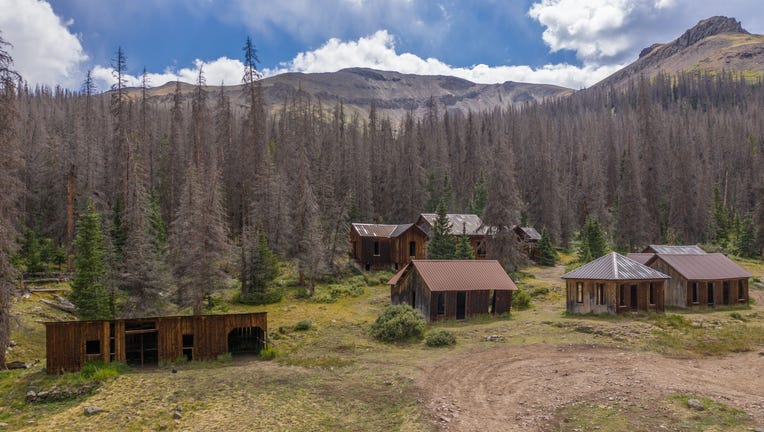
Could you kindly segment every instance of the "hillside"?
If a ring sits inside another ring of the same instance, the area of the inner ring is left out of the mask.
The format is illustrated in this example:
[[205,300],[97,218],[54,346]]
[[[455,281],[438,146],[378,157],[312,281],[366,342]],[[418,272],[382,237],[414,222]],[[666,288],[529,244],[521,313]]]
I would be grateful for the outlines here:
[[741,23],[733,18],[716,16],[703,20],[672,42],[661,44],[655,44],[642,50],[637,60],[595,85],[594,87],[624,87],[629,80],[641,76],[652,78],[659,74],[673,75],[682,72],[695,72],[718,73],[722,71],[734,71],[749,76],[761,76],[764,72],[764,35],[751,34],[742,27]]
[[[299,92],[310,96],[314,102],[320,101],[328,110],[341,101],[348,116],[358,112],[362,119],[366,117],[370,106],[374,102],[380,114],[394,120],[400,120],[411,110],[417,117],[425,111],[432,97],[440,110],[457,111],[489,111],[496,107],[506,107],[534,100],[538,101],[572,94],[573,90],[553,85],[507,82],[500,84],[478,84],[459,78],[448,76],[427,76],[360,68],[350,68],[330,73],[287,73],[261,79],[267,111],[273,112],[281,108],[284,102]],[[175,82],[150,90],[150,96],[163,103],[170,103],[175,87]],[[242,104],[242,85],[224,87],[225,92],[235,103]],[[194,86],[181,83],[182,93],[190,94]],[[209,86],[208,93],[218,92],[220,88]],[[137,97],[139,92],[136,88],[132,94]]]

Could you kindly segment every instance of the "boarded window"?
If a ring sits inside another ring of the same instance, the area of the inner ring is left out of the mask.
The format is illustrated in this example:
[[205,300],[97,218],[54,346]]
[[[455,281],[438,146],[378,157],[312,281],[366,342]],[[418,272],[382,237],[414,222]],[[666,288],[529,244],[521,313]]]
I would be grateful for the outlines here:
[[415,257],[416,255],[416,242],[414,241],[410,241],[409,244],[409,256],[411,257]]
[[652,282],[651,281],[649,288],[649,304],[654,305],[655,303],[655,284]]
[[738,300],[740,301],[744,301],[745,299],[745,289],[743,280],[738,280]]
[[94,355],[101,354],[101,341],[99,340],[87,340],[86,343],[86,354],[90,355]]
[[579,303],[583,303],[583,282],[577,282],[576,285],[576,302]]
[[597,284],[596,285],[596,304],[599,305],[603,305],[605,304],[604,293],[604,285],[603,283],[599,283]]
[[378,241],[375,241],[373,245],[374,248],[373,253],[374,256],[379,256],[380,254],[380,245]]
[[440,315],[444,315],[445,313],[445,293],[443,292],[439,292],[437,296],[437,314]]
[[692,285],[692,303],[695,304],[699,303],[699,297],[698,286],[697,282],[693,282]]

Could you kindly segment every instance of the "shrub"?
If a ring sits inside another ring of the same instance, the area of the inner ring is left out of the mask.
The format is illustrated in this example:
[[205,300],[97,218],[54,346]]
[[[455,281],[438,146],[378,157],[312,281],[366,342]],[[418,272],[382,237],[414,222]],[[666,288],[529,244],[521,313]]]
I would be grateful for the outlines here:
[[439,329],[430,332],[426,335],[425,340],[425,344],[430,347],[440,347],[453,345],[456,343],[456,339],[454,335],[446,330]]
[[317,291],[311,298],[310,296],[310,301],[314,303],[333,303],[337,301],[337,299],[331,292],[325,291]]
[[729,314],[731,315],[730,316],[735,319],[741,321],[748,321],[738,312],[733,312]]
[[270,347],[267,347],[260,351],[260,358],[263,360],[272,360],[276,357],[277,353],[277,352],[274,348]]
[[512,295],[512,299],[511,306],[517,310],[525,310],[531,307],[531,296],[524,290],[521,289],[516,291]]
[[218,355],[215,360],[220,363],[228,363],[232,362],[232,353],[229,352]]
[[424,318],[420,312],[407,305],[395,305],[393,306],[388,306],[371,327],[371,335],[377,339],[386,342],[391,342],[402,341],[414,338],[421,338],[424,332],[426,325]]
[[119,375],[128,371],[129,367],[125,364],[120,362],[111,362],[107,363],[100,361],[91,362],[85,363],[80,372],[81,377],[89,380],[98,381],[102,381]]
[[335,284],[329,286],[330,292],[332,296],[336,298],[342,296],[357,297],[364,294],[365,290],[364,286],[354,283],[351,280],[351,283],[347,285]]
[[309,330],[312,326],[312,322],[309,320],[303,320],[299,322],[294,326],[294,330],[299,331],[305,331]]
[[281,301],[283,297],[283,291],[279,289],[270,289],[260,292],[257,291],[244,294],[239,293],[235,300],[236,302],[251,305],[261,305],[277,303]]

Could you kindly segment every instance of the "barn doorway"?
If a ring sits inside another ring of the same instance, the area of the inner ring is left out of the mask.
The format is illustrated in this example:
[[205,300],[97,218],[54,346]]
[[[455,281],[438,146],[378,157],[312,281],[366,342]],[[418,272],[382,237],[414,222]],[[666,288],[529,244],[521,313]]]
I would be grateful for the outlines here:
[[708,284],[707,282],[707,297],[708,305],[712,307],[715,303],[715,289],[714,284],[713,282],[709,282]]
[[466,315],[466,292],[462,291],[458,291],[456,298],[456,319],[465,319]]
[[491,293],[491,300],[489,313],[495,314],[496,312],[496,290],[492,290]]
[[259,354],[264,347],[264,331],[259,327],[240,327],[230,331],[228,335],[228,352],[234,355]]
[[726,305],[730,304],[730,282],[728,281],[724,281],[723,284],[723,304]]
[[631,285],[630,288],[630,308],[633,312],[638,310],[638,285]]
[[125,360],[128,365],[135,366],[154,366],[158,365],[158,332],[155,321],[138,321],[125,323]]

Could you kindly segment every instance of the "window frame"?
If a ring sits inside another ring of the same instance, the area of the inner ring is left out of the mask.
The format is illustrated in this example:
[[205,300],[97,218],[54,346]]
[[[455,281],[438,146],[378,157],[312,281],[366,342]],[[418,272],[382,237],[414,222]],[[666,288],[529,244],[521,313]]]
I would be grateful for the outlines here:
[[584,297],[583,293],[584,283],[577,280],[576,285],[576,303],[583,303],[583,297]]

